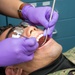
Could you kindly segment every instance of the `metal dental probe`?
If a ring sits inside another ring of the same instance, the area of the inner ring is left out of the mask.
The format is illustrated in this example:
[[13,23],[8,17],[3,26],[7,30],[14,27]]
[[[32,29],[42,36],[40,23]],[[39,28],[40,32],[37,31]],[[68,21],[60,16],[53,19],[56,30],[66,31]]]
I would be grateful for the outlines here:
[[[56,0],[53,0],[52,8],[50,17],[49,22],[51,21],[54,10],[54,8]],[[46,37],[42,45],[44,45],[47,40],[48,36],[47,33],[47,29],[46,31]],[[48,29],[49,29],[49,28],[48,27]]]
[[50,17],[49,22],[51,21],[54,10],[55,5],[56,1],[57,0],[53,0],[53,3],[51,13]]

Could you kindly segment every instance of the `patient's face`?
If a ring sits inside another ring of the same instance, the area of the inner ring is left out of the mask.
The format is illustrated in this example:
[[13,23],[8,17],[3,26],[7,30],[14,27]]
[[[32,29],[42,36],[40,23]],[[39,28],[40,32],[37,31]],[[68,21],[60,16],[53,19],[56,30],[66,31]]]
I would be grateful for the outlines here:
[[[56,42],[56,41],[51,38],[44,44],[44,45],[40,47],[35,51],[33,60],[32,60],[28,62],[23,63],[15,65],[13,66],[15,67],[24,69],[23,70],[23,71],[22,75],[27,75],[32,72],[47,65],[51,63],[58,58],[62,51],[62,49],[61,45]],[[38,38],[42,33],[43,35],[43,31],[33,26],[29,26],[25,28],[23,28],[23,32],[22,35],[29,38],[31,37],[35,37],[37,40]],[[0,40],[6,39],[5,38],[8,32],[11,28],[7,29],[1,36],[1,39]],[[8,36],[8,37],[12,37],[13,32],[11,32]],[[21,35],[20,39],[22,37]]]

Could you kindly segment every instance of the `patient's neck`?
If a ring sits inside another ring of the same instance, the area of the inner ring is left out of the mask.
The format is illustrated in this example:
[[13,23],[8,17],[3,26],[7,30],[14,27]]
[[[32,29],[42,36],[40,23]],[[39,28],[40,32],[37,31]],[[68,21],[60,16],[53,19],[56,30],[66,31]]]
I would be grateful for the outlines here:
[[[47,49],[40,50],[36,50],[35,54],[34,52],[34,56],[33,60],[32,60],[28,62],[23,63],[17,66],[20,67],[24,70],[24,74],[25,73],[24,75],[29,75],[31,73],[35,71],[48,65],[55,61],[60,55],[62,51],[62,50],[61,46],[58,46],[54,43],[52,43],[56,45],[49,46],[51,47],[50,50],[47,46]],[[55,48],[56,47],[58,48]]]
[[41,60],[41,58],[37,58],[37,60],[35,56],[34,60],[31,61],[20,65],[20,66],[24,68],[23,75],[28,75],[34,71],[44,67],[48,65],[49,64],[50,64],[59,57],[54,58],[56,59],[50,58],[45,58]]

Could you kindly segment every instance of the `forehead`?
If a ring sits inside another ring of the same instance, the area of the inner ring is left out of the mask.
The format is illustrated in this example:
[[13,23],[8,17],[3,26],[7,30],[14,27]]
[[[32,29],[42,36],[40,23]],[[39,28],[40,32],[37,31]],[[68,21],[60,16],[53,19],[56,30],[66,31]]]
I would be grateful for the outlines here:
[[11,28],[9,28],[3,32],[0,36],[0,41],[4,40],[8,32]]

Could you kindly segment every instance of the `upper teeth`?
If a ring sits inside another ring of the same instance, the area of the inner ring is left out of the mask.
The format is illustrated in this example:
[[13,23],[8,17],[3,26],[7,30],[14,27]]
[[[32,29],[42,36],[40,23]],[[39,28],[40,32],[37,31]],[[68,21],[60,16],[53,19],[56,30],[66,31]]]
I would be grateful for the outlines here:
[[39,41],[39,40],[43,35],[44,34],[40,34],[37,38],[37,41]]

